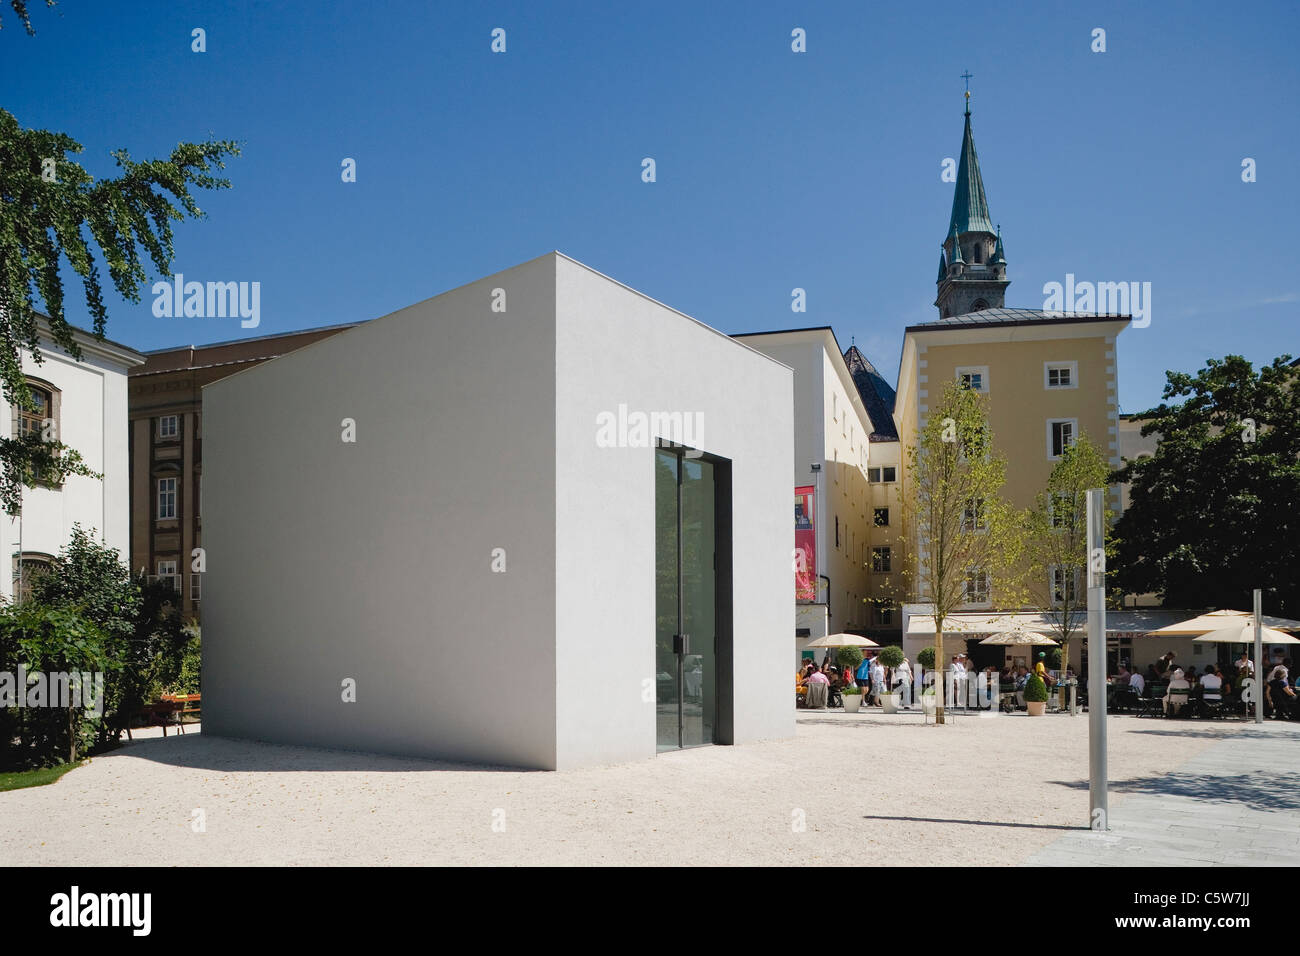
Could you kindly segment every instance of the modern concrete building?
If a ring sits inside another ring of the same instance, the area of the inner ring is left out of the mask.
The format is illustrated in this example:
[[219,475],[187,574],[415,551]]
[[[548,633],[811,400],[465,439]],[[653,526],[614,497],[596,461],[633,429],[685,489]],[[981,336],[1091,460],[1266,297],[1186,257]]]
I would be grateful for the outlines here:
[[37,406],[31,410],[4,403],[10,437],[35,433],[47,435],[79,453],[87,465],[104,478],[68,475],[60,485],[41,481],[22,489],[22,515],[0,521],[0,542],[11,558],[12,575],[0,583],[0,593],[9,601],[26,589],[31,572],[52,560],[68,541],[75,523],[126,557],[129,539],[127,424],[127,373],[145,360],[142,355],[126,347],[77,329],[73,335],[83,355],[79,362],[52,341],[47,322],[41,318],[39,343],[42,360],[38,365],[27,350],[21,350],[22,367]]
[[794,627],[791,570],[794,379],[791,368],[560,254],[551,253],[205,386],[204,731],[220,735],[547,769],[623,761],[696,744],[737,743],[792,734],[789,640]]
[[201,620],[202,572],[195,572],[194,550],[203,547],[201,518],[203,458],[201,389],[206,384],[353,327],[345,325],[198,346],[193,345],[145,353],[144,363],[130,372],[129,383],[131,505],[130,566],[135,573],[145,573],[171,585],[180,597],[180,610],[186,619]]

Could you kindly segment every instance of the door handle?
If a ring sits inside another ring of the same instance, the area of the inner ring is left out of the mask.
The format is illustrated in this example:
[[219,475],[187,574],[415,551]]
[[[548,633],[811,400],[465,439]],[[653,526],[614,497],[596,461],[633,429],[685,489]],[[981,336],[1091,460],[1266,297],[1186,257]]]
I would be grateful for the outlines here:
[[673,637],[673,653],[683,655],[689,654],[689,634],[675,634]]

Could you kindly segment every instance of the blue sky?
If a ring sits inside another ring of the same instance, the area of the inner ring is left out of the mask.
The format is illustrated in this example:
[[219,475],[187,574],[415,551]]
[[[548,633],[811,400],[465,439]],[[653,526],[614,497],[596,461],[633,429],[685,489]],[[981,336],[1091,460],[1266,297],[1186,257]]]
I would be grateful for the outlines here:
[[[166,154],[178,140],[238,139],[244,152],[227,167],[234,189],[198,197],[209,218],[177,229],[175,269],[190,279],[261,282],[261,327],[244,331],[236,318],[155,318],[148,289],[139,304],[110,299],[109,337],[144,350],[369,319],[555,249],[728,333],[830,324],[845,348],[854,340],[892,382],[905,325],[936,318],[934,277],[954,187],[940,180],[942,159],[959,155],[964,71],[970,70],[974,129],[993,219],[1002,226],[1009,268],[1008,305],[1041,309],[1047,281],[1150,281],[1151,326],[1121,335],[1118,367],[1122,411],[1136,411],[1158,402],[1165,368],[1200,369],[1206,358],[1236,351],[1259,363],[1285,352],[1300,356],[1300,102],[1300,5],[1293,3],[687,3],[98,3],[64,0],[53,11],[32,5],[37,37],[26,37],[5,5],[0,44],[0,103],[26,126],[67,131],[86,146],[80,160],[96,176],[114,174],[109,150],[125,146],[136,159]],[[807,290],[807,313],[790,312],[792,288]],[[341,182],[342,158],[357,160],[357,183]],[[489,51],[494,27],[506,29],[507,53]],[[191,53],[192,28],[206,30],[207,53]],[[656,159],[657,183],[641,182],[642,158]],[[790,51],[793,28],[807,30],[807,53]],[[1242,158],[1257,161],[1257,182],[1241,182]],[[1106,53],[1091,52],[1093,28],[1106,29]],[[72,299],[71,320],[89,325],[83,301]]]

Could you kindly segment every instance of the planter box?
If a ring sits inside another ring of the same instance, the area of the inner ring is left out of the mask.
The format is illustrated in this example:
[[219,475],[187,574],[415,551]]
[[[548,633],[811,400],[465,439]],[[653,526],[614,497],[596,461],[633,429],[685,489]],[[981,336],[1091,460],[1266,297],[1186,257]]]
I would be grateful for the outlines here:
[[1026,702],[1027,711],[1029,716],[1040,716],[1044,714],[1046,702],[1039,701],[1041,702]]
[[842,694],[843,707],[846,713],[858,713],[862,700],[862,695],[856,695]]

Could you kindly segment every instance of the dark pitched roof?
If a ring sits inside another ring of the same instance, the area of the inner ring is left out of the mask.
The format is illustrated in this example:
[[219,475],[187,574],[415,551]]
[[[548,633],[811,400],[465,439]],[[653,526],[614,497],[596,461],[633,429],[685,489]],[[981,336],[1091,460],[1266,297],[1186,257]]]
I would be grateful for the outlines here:
[[874,429],[869,441],[898,441],[899,437],[893,417],[896,393],[875,368],[853,344],[843,356]]
[[1006,326],[1010,325],[1079,323],[1101,321],[1128,321],[1132,317],[1128,315],[1067,312],[1022,309],[994,308],[935,320],[907,327],[907,331],[936,331],[947,328],[979,326]]

